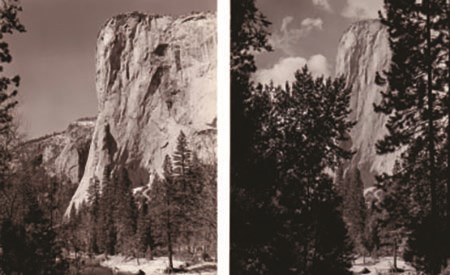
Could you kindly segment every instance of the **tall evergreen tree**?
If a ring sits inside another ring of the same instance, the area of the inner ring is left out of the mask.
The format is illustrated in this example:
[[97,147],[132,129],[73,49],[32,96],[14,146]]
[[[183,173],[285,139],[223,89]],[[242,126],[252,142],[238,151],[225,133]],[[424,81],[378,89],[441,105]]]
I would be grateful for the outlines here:
[[195,184],[191,171],[192,166],[191,151],[188,147],[188,143],[185,134],[181,130],[177,140],[177,147],[172,156],[173,162],[173,175],[175,184],[173,187],[177,197],[173,202],[179,204],[179,217],[183,225],[180,233],[184,243],[190,248],[191,239],[195,229],[193,223],[194,223],[193,214],[195,206]]
[[114,213],[117,232],[117,247],[119,251],[125,254],[131,254],[133,249],[133,240],[136,229],[137,209],[131,187],[131,182],[129,179],[127,170],[124,168],[120,168],[117,172],[117,177],[115,177],[115,194],[116,196],[115,201],[117,202],[116,209]]
[[[12,213],[6,213],[11,209],[13,198],[4,189],[9,187],[11,175],[12,146],[11,142],[18,138],[14,135],[13,118],[13,110],[17,103],[16,97],[17,93],[17,89],[20,83],[20,78],[18,75],[11,77],[6,75],[4,66],[12,61],[12,56],[9,48],[9,44],[5,41],[6,35],[18,32],[25,32],[25,29],[19,19],[19,15],[22,10],[19,2],[10,0],[12,1],[3,1],[0,10],[0,192],[0,201],[2,210],[0,210],[0,220],[2,221]],[[4,221],[8,223],[13,221]]]
[[29,198],[31,202],[29,206],[29,211],[24,221],[29,243],[27,248],[34,256],[29,258],[30,262],[24,264],[26,265],[28,270],[24,274],[65,274],[66,266],[63,260],[61,248],[61,244],[57,239],[57,234],[53,226],[51,219],[45,216],[45,214],[37,202],[33,202],[32,195],[30,193]]
[[[91,180],[90,185],[88,189],[89,216],[90,223],[89,250],[90,253],[98,254],[100,251],[98,245],[98,236],[100,232],[99,224],[100,212],[100,184],[99,179],[95,178]],[[73,217],[71,215],[71,220]]]
[[269,163],[263,163],[253,149],[253,145],[256,129],[254,118],[246,114],[246,101],[252,93],[253,86],[250,80],[251,76],[256,70],[254,52],[262,52],[271,50],[268,40],[270,23],[266,18],[257,8],[254,0],[231,0],[231,25],[230,88],[231,104],[230,108],[231,120],[230,130],[231,134],[230,145],[230,174],[231,234],[230,252],[231,272],[237,274],[252,272],[259,273],[263,272],[263,259],[270,261],[272,256],[269,250],[265,248],[264,241],[269,238],[274,230],[273,223],[268,225],[262,217],[269,211],[264,207],[265,202],[269,201],[267,194],[271,188],[272,170]]
[[[18,189],[8,189],[14,196],[16,201],[15,210],[15,217],[2,220],[2,230],[4,230],[1,237],[4,261],[1,264],[1,269],[8,273],[37,274],[64,274],[67,267],[64,259],[62,255],[62,243],[58,238],[52,213],[54,204],[53,197],[50,193],[42,194],[38,187],[41,187],[30,181],[32,178],[31,174],[25,174],[13,185]],[[35,176],[39,173],[32,173]],[[50,182],[50,178],[46,179]]]
[[152,260],[153,256],[153,251],[156,245],[155,239],[155,235],[152,228],[152,222],[154,218],[152,217],[151,212],[149,208],[149,203],[144,199],[140,204],[138,212],[137,225],[136,234],[137,256],[145,254],[145,257]]
[[192,151],[188,148],[188,144],[186,136],[183,131],[180,131],[180,133],[177,139],[177,146],[172,158],[173,158],[174,176],[181,178],[187,179],[187,176],[191,166],[191,157]]
[[102,186],[102,191],[100,201],[100,223],[101,233],[99,236],[99,241],[101,249],[105,254],[113,255],[116,254],[117,234],[117,230],[115,221],[116,197],[116,190],[113,179],[111,179],[113,174],[112,173],[109,166],[106,166],[104,172]]
[[194,186],[195,190],[194,194],[195,198],[195,206],[192,211],[192,218],[195,222],[193,224],[195,228],[195,234],[194,236],[198,244],[199,244],[204,248],[204,252],[209,255],[214,254],[215,256],[215,249],[217,242],[217,177],[216,164],[205,164],[199,159],[194,152],[191,171],[191,178],[194,182]]
[[12,56],[8,44],[5,40],[5,34],[12,34],[15,32],[24,32],[25,28],[21,23],[18,16],[22,9],[18,2],[13,0],[8,1],[3,1],[0,10],[0,92],[0,188],[4,188],[5,180],[4,176],[8,169],[9,161],[11,160],[10,149],[12,148],[8,148],[8,138],[11,133],[12,129],[13,116],[12,111],[17,104],[17,100],[15,99],[20,81],[20,77],[18,75],[11,77],[4,75],[4,64],[12,62]]
[[[336,170],[343,159],[349,159],[352,153],[340,147],[341,142],[346,140],[353,123],[347,121],[349,110],[350,91],[342,78],[336,80],[319,78],[314,79],[306,67],[305,67],[296,73],[292,86],[286,85],[286,89],[270,87],[261,88],[250,101],[250,106],[255,108],[255,116],[260,119],[259,134],[260,143],[256,146],[260,158],[271,159],[275,167],[275,177],[272,183],[274,189],[270,201],[271,215],[281,226],[272,240],[266,240],[274,249],[274,255],[279,258],[272,272],[287,274],[325,274],[330,271],[336,274],[347,274],[350,262],[351,252],[346,229],[341,217],[340,208],[340,201],[331,177],[327,174],[326,169]],[[334,227],[334,235],[325,229]]]
[[177,191],[174,187],[174,175],[171,158],[167,155],[164,160],[163,167],[164,178],[162,179],[156,174],[152,184],[151,211],[154,222],[155,234],[159,243],[166,246],[169,263],[169,270],[174,270],[173,261],[174,247],[178,233],[179,228],[183,226],[180,219],[180,208],[177,199]]
[[[448,84],[445,71],[448,52],[448,43],[444,44],[448,33],[446,25],[442,25],[442,19],[447,18],[445,0],[402,1],[385,0],[385,16],[381,19],[388,29],[392,54],[391,69],[385,73],[389,86],[387,91],[382,93],[383,98],[380,104],[375,106],[375,111],[390,115],[387,123],[388,135],[377,143],[377,151],[382,154],[402,149],[406,152],[402,158],[401,167],[394,176],[397,181],[405,183],[405,179],[413,177],[415,181],[411,191],[418,192],[414,195],[423,198],[421,207],[424,215],[415,220],[413,208],[404,214],[410,219],[408,223],[408,247],[412,262],[419,270],[438,275],[448,257],[446,237],[440,233],[440,228],[445,227],[445,215],[450,216],[448,211],[450,200],[446,200],[439,194],[447,194],[444,183],[446,179],[439,173],[446,161],[438,162],[440,151],[444,149],[446,126],[445,120],[448,116],[446,84]],[[417,158],[409,157],[414,154]]]

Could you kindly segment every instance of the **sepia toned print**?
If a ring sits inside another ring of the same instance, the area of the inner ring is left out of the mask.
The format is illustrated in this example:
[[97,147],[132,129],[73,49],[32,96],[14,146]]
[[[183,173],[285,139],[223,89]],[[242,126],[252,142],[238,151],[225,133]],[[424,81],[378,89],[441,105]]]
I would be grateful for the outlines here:
[[386,0],[336,0],[277,1],[231,0],[231,237],[230,270],[235,274],[447,274],[450,255],[449,235],[450,221],[449,121],[450,3],[439,0],[408,1]]
[[0,6],[2,39],[2,65],[9,68],[2,71],[0,98],[1,153],[0,158],[0,274],[161,274],[177,272],[183,274],[217,274],[217,245],[216,64],[217,41],[215,3],[207,1],[136,1],[85,1],[66,3],[48,0],[40,1],[3,1]]

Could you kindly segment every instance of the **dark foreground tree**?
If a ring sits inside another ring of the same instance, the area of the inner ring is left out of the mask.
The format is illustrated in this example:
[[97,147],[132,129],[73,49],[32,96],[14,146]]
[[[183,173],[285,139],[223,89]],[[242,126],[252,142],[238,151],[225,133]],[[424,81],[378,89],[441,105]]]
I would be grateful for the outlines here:
[[12,61],[12,56],[8,44],[5,40],[5,35],[17,32],[24,32],[25,28],[21,23],[18,16],[22,9],[18,2],[10,0],[12,1],[2,1],[2,5],[0,7],[0,191],[4,188],[8,181],[8,172],[10,171],[11,151],[11,137],[13,129],[13,115],[12,111],[17,104],[16,96],[18,87],[20,82],[20,78],[18,75],[11,77],[7,76],[4,72],[5,70],[4,65]]
[[[247,208],[235,217],[249,232],[244,239],[234,239],[236,250],[247,258],[232,258],[232,268],[242,268],[236,273],[281,274],[349,274],[352,249],[347,234],[346,228],[339,211],[341,202],[336,192],[333,180],[328,171],[335,171],[343,159],[349,159],[352,154],[338,146],[345,140],[353,124],[347,121],[349,111],[350,90],[342,79],[313,78],[306,67],[295,74],[295,82],[284,89],[271,86],[258,87],[247,100],[246,114],[254,120],[255,132],[252,146],[253,154],[259,159],[256,167],[260,169],[261,181],[246,182],[243,189],[238,194]],[[252,189],[253,193],[245,193]]]
[[253,88],[250,80],[251,74],[256,71],[253,53],[270,50],[268,42],[268,27],[270,23],[260,11],[256,8],[254,0],[231,0],[231,58],[230,62],[231,70],[230,78],[231,110],[231,125],[230,154],[231,160],[230,173],[231,235],[230,251],[231,273],[236,274],[242,274],[251,272],[262,274],[265,264],[272,260],[273,256],[270,252],[270,248],[263,247],[263,241],[271,236],[274,222],[267,223],[262,213],[268,211],[264,206],[264,202],[269,200],[266,188],[270,188],[270,182],[273,177],[270,169],[264,169],[264,162],[258,163],[260,159],[252,150],[252,145],[256,129],[251,117],[245,115],[245,99],[248,98]]
[[[267,203],[273,217],[280,226],[273,237],[265,241],[267,246],[273,248],[273,253],[278,259],[270,269],[281,274],[324,274],[329,271],[335,274],[347,274],[350,263],[352,250],[347,234],[346,228],[339,211],[341,202],[328,170],[335,171],[343,159],[350,159],[352,153],[339,147],[341,143],[346,140],[353,123],[348,121],[350,92],[342,78],[334,80],[320,77],[315,80],[305,66],[304,68],[296,73],[294,82],[284,89],[271,87],[257,89],[253,96],[249,99],[249,113],[259,119],[258,142],[255,142],[256,151],[262,159],[270,160],[275,176],[272,180],[272,193]],[[332,233],[328,228],[333,228]]]
[[[12,34],[16,32],[24,32],[25,28],[20,22],[18,17],[22,9],[18,1],[12,0],[1,1],[0,10],[0,195],[0,245],[2,252],[0,259],[0,271],[9,274],[65,274],[65,263],[61,253],[61,244],[58,240],[55,229],[54,215],[55,195],[53,191],[53,182],[48,178],[41,178],[42,171],[32,170],[36,167],[23,166],[18,159],[14,158],[11,141],[16,141],[17,136],[14,136],[13,109],[17,105],[16,96],[20,80],[19,76],[10,77],[5,75],[4,64],[12,62],[12,56],[8,44],[5,40],[7,34]],[[50,186],[50,189],[45,190],[44,186]]]
[[55,198],[53,188],[45,189],[45,186],[53,181],[39,168],[21,166],[18,172],[15,173],[15,178],[11,185],[7,190],[9,195],[14,198],[13,206],[14,214],[3,217],[1,225],[1,233],[0,238],[2,249],[2,256],[0,260],[0,266],[2,270],[8,274],[13,274],[17,272],[20,274],[65,274],[67,266],[62,254],[62,244],[61,240],[57,234],[57,224],[54,218]]
[[[331,177],[323,170],[336,168],[341,159],[350,157],[350,153],[337,146],[344,138],[352,124],[345,122],[348,112],[349,91],[342,79],[336,81],[320,79],[315,81],[306,69],[296,74],[296,83],[283,89],[271,87],[256,89],[250,81],[251,74],[256,71],[253,52],[270,50],[267,40],[269,23],[256,7],[254,1],[236,1],[231,2],[232,15],[231,22],[231,256],[231,270],[233,274],[327,274],[346,274],[350,263],[350,248],[345,227],[339,212],[340,200],[336,194]],[[326,228],[335,228],[332,234]]]
[[[403,184],[408,186],[405,193],[396,195],[399,200],[410,203],[408,207],[392,205],[387,211],[398,214],[401,210],[405,235],[403,237],[408,239],[405,256],[418,270],[432,274],[438,274],[446,264],[449,254],[448,234],[442,229],[449,228],[450,210],[449,190],[445,187],[450,185],[449,178],[445,176],[445,169],[448,169],[448,151],[444,142],[448,140],[447,132],[449,121],[445,121],[449,115],[448,100],[448,63],[449,39],[447,5],[445,0],[404,1],[384,0],[386,14],[382,19],[382,23],[387,26],[392,52],[391,68],[385,75],[389,87],[387,91],[382,93],[383,98],[380,104],[375,106],[375,111],[383,113],[390,117],[387,123],[388,135],[377,144],[377,153],[384,154],[399,150],[404,150],[399,166],[392,177],[384,176],[385,182],[381,183],[385,189],[399,189],[398,185]],[[408,199],[412,197],[418,198],[417,203]],[[394,197],[393,192],[387,192]]]

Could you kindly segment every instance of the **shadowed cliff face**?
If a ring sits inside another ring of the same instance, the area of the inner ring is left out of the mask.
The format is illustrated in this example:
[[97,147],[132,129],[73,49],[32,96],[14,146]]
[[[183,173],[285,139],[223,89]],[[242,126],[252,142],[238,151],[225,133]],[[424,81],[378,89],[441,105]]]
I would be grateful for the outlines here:
[[95,120],[91,119],[83,119],[71,123],[65,131],[49,135],[23,143],[20,149],[21,152],[27,154],[27,158],[42,165],[42,166],[50,176],[54,176],[64,183],[78,184],[84,172],[92,136],[94,130]]
[[116,16],[105,24],[98,35],[96,64],[97,70],[96,82],[99,113],[97,119],[84,175],[69,207],[73,205],[77,206],[86,199],[89,182],[95,177],[102,181],[104,169],[107,165],[127,167],[131,182],[136,186],[148,184],[150,176],[155,173],[161,173],[165,155],[173,153],[178,135],[182,131],[186,134],[191,148],[205,161],[214,162],[216,157],[216,130],[215,126],[216,112],[216,26],[215,15],[203,13],[175,18],[167,16],[151,16],[138,13]]
[[351,132],[351,147],[356,153],[346,168],[355,169],[359,169],[365,187],[372,186],[375,180],[374,175],[385,172],[391,172],[396,159],[399,157],[399,153],[384,155],[377,155],[375,146],[376,142],[388,132],[384,126],[387,120],[387,116],[374,112],[373,104],[381,101],[381,91],[386,89],[375,84],[375,78],[376,72],[381,72],[389,69],[391,54],[388,39],[388,33],[382,24],[377,20],[369,20],[355,23],[345,32],[340,41],[338,49],[336,65],[336,76],[344,75],[348,84],[352,85],[351,110],[350,120],[358,122]]

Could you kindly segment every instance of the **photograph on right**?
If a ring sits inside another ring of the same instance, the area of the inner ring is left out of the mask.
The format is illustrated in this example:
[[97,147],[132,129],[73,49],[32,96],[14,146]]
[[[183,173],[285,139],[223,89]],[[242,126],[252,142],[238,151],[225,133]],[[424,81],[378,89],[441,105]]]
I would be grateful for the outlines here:
[[231,0],[230,112],[231,116],[230,210],[230,274],[450,274],[450,69],[450,2],[445,0],[278,0]]

